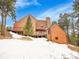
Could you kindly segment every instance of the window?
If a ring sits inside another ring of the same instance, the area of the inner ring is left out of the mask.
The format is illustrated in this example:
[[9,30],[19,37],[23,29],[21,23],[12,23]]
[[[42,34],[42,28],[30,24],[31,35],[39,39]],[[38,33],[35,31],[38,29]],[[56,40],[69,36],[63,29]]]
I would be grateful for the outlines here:
[[55,37],[55,40],[58,40],[58,37]]

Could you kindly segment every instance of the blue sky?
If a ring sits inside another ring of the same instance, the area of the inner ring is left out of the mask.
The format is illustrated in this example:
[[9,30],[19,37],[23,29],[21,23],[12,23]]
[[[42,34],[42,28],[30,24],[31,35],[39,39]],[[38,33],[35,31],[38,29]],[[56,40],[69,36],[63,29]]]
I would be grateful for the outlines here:
[[[17,21],[21,19],[21,18],[26,16],[30,14],[31,14],[38,19],[42,20],[46,18],[47,17],[51,17],[52,22],[53,21],[57,21],[59,17],[58,17],[60,13],[68,12],[66,13],[68,13],[72,11],[72,6],[73,0],[17,0],[16,5],[16,17]],[[9,18],[7,20],[7,25],[13,25],[13,21]]]

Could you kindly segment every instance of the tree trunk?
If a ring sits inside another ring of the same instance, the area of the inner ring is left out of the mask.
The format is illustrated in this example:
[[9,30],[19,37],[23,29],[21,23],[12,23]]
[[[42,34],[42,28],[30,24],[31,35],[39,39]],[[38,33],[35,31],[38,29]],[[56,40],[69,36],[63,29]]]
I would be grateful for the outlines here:
[[2,30],[1,31],[1,35],[5,36],[6,34],[6,16],[2,15],[2,27],[1,25]]
[[72,28],[73,36],[75,36],[74,24],[74,21],[72,17]]
[[70,39],[69,38],[69,26],[66,26],[67,34],[69,44],[70,43],[71,43]]
[[68,32],[69,29],[67,25],[66,28],[68,37],[69,35],[69,30]]

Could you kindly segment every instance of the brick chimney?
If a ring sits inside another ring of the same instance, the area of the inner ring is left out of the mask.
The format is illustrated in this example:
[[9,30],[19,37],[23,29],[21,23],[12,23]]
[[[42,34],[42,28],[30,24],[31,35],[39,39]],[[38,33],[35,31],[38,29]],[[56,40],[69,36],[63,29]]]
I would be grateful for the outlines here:
[[46,17],[47,27],[48,29],[50,27],[52,23],[51,22],[50,17]]

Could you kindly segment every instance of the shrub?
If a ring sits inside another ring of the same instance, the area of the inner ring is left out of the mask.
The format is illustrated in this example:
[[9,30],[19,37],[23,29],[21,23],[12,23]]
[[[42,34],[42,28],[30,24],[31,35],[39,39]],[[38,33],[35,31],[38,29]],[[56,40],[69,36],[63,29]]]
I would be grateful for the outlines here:
[[70,36],[70,40],[71,44],[79,46],[79,37],[73,36],[74,35]]
[[8,26],[7,29],[9,31],[13,30],[12,29],[12,27]]

